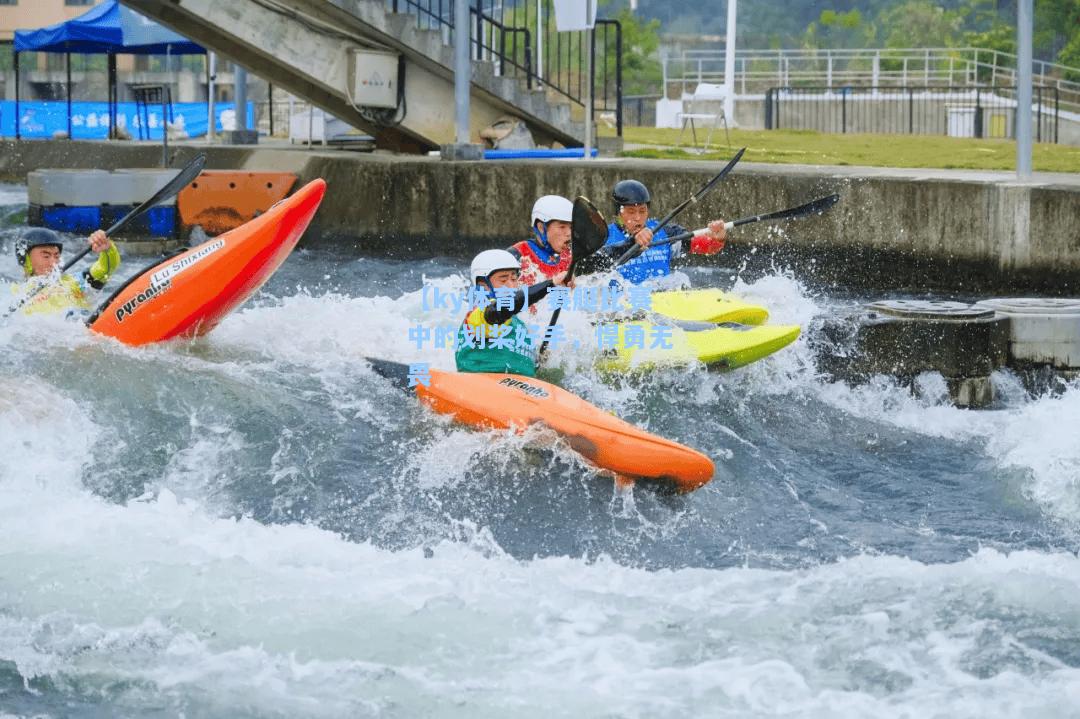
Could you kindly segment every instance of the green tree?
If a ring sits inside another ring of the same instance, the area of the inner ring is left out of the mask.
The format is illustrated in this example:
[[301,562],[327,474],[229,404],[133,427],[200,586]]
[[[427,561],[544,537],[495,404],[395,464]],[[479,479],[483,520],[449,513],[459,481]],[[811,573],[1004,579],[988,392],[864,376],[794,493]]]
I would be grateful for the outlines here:
[[[651,94],[661,91],[662,77],[662,69],[658,54],[659,42],[660,19],[644,20],[635,15],[628,7],[623,7],[613,17],[620,22],[622,32],[623,88],[624,95]],[[609,76],[614,78],[615,47],[608,48],[606,61],[609,65]],[[610,4],[610,0],[599,5],[601,9]]]
[[958,12],[947,10],[942,6],[926,0],[906,0],[906,2],[883,11],[879,17],[878,26],[885,36],[879,38],[886,47],[949,47],[957,45],[962,36],[961,29],[963,18]]

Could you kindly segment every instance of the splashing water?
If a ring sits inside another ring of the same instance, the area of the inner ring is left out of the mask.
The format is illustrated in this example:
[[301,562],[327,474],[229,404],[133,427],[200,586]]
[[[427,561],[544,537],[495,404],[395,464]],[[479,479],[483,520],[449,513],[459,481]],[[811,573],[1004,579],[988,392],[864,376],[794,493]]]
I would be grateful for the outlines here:
[[[406,332],[410,324],[460,321],[451,311],[423,312],[423,280],[448,290],[463,286],[462,263],[447,258],[411,264],[303,250],[292,257],[256,299],[199,341],[129,349],[63,320],[13,321],[0,329],[0,716],[469,716],[962,716],[1076,716],[1080,698],[1080,559],[1080,454],[1074,428],[1080,420],[1080,385],[1031,398],[1004,372],[994,378],[1005,398],[994,412],[958,411],[933,393],[933,375],[919,398],[885,377],[861,387],[830,383],[818,375],[806,335],[845,301],[816,293],[782,271],[733,286],[740,295],[770,308],[771,322],[801,324],[805,336],[775,355],[729,375],[689,369],[604,379],[573,353],[557,352],[569,389],[639,425],[709,453],[718,466],[714,482],[692,495],[672,498],[641,491],[623,494],[542,429],[522,435],[465,430],[422,408],[373,373],[361,358],[420,359]],[[454,366],[448,349],[423,356],[436,367]],[[588,323],[567,312],[568,331],[587,337]],[[695,269],[685,273],[697,286],[715,274]]]

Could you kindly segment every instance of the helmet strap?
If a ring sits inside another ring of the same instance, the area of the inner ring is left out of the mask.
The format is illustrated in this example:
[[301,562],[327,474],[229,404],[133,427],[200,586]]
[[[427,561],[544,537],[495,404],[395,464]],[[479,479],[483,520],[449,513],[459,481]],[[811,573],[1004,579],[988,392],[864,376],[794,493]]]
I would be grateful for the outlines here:
[[548,223],[540,222],[540,223],[543,228],[542,230],[536,228],[536,222],[533,226],[533,233],[538,238],[540,247],[547,252],[554,255],[554,251],[547,238],[548,232],[547,233]]

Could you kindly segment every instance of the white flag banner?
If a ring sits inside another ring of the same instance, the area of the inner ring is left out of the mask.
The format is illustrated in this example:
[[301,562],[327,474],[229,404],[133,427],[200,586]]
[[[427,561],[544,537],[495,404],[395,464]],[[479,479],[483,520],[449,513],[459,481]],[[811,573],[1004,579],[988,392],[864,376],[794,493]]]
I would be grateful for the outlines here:
[[587,30],[592,29],[595,25],[597,10],[597,0],[554,0],[556,27],[559,32]]

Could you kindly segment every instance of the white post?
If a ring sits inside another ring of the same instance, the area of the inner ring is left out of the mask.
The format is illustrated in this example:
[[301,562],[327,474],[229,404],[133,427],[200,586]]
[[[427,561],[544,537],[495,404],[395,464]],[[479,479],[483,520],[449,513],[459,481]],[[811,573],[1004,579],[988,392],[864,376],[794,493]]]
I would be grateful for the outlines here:
[[544,39],[543,24],[543,0],[538,0],[537,5],[537,30],[536,28],[537,45],[536,72],[538,79],[543,79],[543,43]]
[[1017,174],[1019,179],[1030,179],[1032,172],[1032,48],[1033,24],[1033,0],[1020,0],[1018,4],[1018,72],[1016,133],[1017,141]]
[[[593,123],[592,112],[594,99],[593,94],[593,81],[594,69],[593,65],[594,43],[594,28],[586,29],[587,37],[587,68],[585,81],[586,85],[585,124],[584,153],[583,157],[587,160],[591,158],[593,134]],[[586,0],[586,22],[590,22],[593,16],[593,3],[597,0]]]
[[725,117],[729,125],[734,124],[735,110],[735,63],[737,0],[728,0],[725,57],[725,76],[724,85],[725,89],[724,108]]
[[455,43],[454,49],[455,67],[455,101],[456,143],[463,145],[470,142],[470,98],[471,64],[469,56],[470,36],[470,19],[468,0],[456,0],[454,21]]
[[216,100],[215,96],[216,90],[216,54],[210,50],[207,61],[209,69],[208,76],[208,124],[207,141],[210,142],[214,141],[216,133]]

